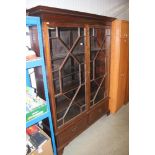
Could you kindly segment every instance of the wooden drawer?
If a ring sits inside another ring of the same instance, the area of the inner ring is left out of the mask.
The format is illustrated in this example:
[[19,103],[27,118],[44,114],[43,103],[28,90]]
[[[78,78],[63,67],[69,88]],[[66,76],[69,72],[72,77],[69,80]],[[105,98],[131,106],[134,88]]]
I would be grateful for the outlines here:
[[103,115],[108,112],[108,101],[107,101],[103,103],[98,103],[100,104],[95,106],[97,107],[92,107],[94,108],[90,111],[89,116],[89,124],[92,124],[93,123]]
[[84,118],[82,118],[66,128],[66,129],[59,134],[57,136],[57,141],[58,147],[60,147],[67,144],[69,142],[75,137],[81,133],[82,131],[86,129],[88,125],[87,120],[87,116],[86,114]]

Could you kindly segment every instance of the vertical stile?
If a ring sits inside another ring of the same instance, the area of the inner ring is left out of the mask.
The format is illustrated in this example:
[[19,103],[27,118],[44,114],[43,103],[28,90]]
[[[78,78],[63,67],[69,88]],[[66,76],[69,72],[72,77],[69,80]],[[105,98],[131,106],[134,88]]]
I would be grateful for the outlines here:
[[87,24],[84,29],[85,39],[85,93],[88,95],[85,95],[86,109],[88,110],[90,107],[90,34],[89,27]]

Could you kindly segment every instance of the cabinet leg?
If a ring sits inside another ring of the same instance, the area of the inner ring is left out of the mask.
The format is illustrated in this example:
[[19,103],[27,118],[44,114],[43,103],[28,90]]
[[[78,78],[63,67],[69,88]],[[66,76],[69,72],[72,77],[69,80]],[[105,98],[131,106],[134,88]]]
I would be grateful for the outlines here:
[[63,155],[64,148],[62,148],[58,150],[58,155]]
[[107,113],[106,113],[108,117],[110,114],[110,110],[109,109]]

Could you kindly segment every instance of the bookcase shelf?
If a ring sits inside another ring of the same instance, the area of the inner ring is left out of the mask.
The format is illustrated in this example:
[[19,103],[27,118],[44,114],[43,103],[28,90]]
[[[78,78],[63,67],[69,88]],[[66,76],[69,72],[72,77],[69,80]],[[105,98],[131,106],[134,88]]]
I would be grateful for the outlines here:
[[[26,19],[26,25],[31,31],[35,31],[27,34],[32,38],[30,41],[36,41],[34,45],[38,45],[34,47],[30,47],[35,51],[36,55],[36,58],[29,60],[26,61],[26,86],[32,87],[32,83],[31,78],[29,74],[29,70],[32,69],[35,71],[38,71],[38,68],[41,69],[41,74],[40,72],[34,75],[36,76],[42,74],[41,76],[42,78],[42,84],[44,88],[44,92],[39,92],[39,87],[37,82],[36,80],[36,84],[38,89],[37,95],[39,94],[43,94],[44,97],[38,96],[44,99],[42,100],[45,100],[45,103],[47,107],[47,111],[26,122],[26,128],[27,128],[35,124],[36,124],[45,119],[48,119],[49,123],[51,139],[52,147],[53,147],[54,155],[57,155],[55,140],[53,125],[50,108],[49,101],[47,84],[46,75],[45,65],[44,60],[43,48],[42,39],[42,35],[40,19],[39,17],[27,16]],[[38,37],[34,39],[34,38],[36,36]],[[38,35],[34,35],[35,33]],[[34,26],[34,30],[33,28]]]
[[43,65],[44,62],[42,58],[37,58],[35,59],[26,61],[26,69],[37,67]]
[[26,128],[27,128],[41,121],[46,118],[48,118],[49,114],[49,112],[47,112],[31,120],[26,122]]

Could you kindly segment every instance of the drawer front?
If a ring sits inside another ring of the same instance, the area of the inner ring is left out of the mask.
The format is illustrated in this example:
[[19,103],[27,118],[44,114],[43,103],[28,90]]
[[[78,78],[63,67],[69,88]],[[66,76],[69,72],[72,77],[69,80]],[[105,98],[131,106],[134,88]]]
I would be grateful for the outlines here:
[[70,126],[68,127],[63,131],[59,134],[57,136],[57,141],[58,147],[61,147],[62,145],[66,145],[66,143],[67,143],[72,140],[72,139],[78,135],[84,130],[85,130],[88,124],[87,121],[87,114],[85,117],[78,121],[77,121]]
[[108,112],[108,100],[107,102],[101,103],[99,103],[101,104],[97,106],[97,104],[95,108],[94,106],[94,109],[91,110],[89,114],[89,124],[92,124],[93,123],[98,119],[104,114]]

